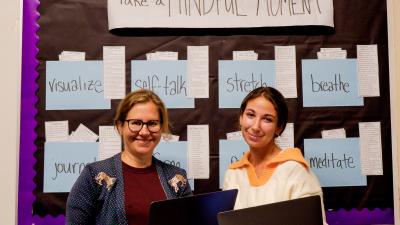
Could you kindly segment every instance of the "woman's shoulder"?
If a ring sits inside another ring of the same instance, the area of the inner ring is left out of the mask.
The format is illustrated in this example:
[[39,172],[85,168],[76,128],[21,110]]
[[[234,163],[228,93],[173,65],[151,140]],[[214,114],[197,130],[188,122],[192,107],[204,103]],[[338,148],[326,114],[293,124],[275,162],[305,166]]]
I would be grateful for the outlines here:
[[109,158],[90,163],[86,166],[91,172],[92,174],[96,174],[100,172],[110,173],[114,173],[112,172],[115,171],[115,165],[117,161],[121,161],[120,158],[120,153],[117,154]]
[[279,176],[285,176],[283,177],[289,176],[293,178],[299,178],[307,180],[312,179],[317,179],[316,177],[310,168],[306,167],[301,163],[296,161],[286,161],[278,166],[276,169],[276,174],[279,174]]
[[273,159],[272,163],[277,163],[279,166],[284,167],[294,168],[301,167],[306,170],[309,170],[309,165],[307,161],[304,157],[300,149],[296,148],[290,148],[283,150]]
[[307,167],[304,166],[303,163],[293,160],[290,160],[283,162],[277,167],[279,168],[296,169],[303,168],[301,169],[307,170]]
[[248,175],[247,174],[247,169],[244,167],[240,167],[242,168],[229,168],[225,170],[224,179],[247,179]]

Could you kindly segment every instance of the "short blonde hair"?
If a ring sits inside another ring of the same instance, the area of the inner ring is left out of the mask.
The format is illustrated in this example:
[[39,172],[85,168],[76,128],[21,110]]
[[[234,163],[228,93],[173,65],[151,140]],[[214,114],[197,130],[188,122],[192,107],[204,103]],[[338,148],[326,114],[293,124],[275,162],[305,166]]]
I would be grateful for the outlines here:
[[114,119],[114,125],[117,127],[120,123],[123,124],[130,110],[137,104],[143,103],[152,102],[157,106],[159,112],[161,127],[161,132],[165,134],[170,134],[168,114],[167,109],[161,99],[153,92],[149,90],[145,89],[141,89],[136,91],[129,93],[124,99],[120,101]]

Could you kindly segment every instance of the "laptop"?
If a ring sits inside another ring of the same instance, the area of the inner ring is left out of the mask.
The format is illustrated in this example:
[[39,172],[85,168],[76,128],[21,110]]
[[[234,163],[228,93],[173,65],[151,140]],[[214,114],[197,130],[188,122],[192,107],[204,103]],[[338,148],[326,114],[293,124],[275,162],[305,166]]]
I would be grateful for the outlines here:
[[323,225],[321,202],[320,196],[312,196],[285,201],[241,209],[218,213],[218,219],[219,225]]
[[233,209],[238,191],[235,189],[230,190],[219,191],[185,197],[181,198],[152,202],[150,206],[149,219],[149,225],[218,225],[217,216],[219,212],[231,210]]

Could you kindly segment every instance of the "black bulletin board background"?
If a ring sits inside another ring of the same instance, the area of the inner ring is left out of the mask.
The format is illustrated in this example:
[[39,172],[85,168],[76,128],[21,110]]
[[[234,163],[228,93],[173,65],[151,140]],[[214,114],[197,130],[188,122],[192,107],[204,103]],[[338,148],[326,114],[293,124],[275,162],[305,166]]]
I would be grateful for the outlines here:
[[[38,123],[36,144],[37,148],[35,155],[37,162],[35,166],[36,175],[34,179],[37,188],[33,191],[36,198],[33,207],[33,214],[43,216],[64,214],[67,193],[43,193],[44,137],[44,121],[69,120],[69,131],[75,130],[79,124],[83,123],[97,134],[99,125],[112,125],[111,121],[118,101],[112,100],[112,110],[45,110],[45,61],[58,59],[58,55],[64,50],[86,52],[86,60],[102,60],[102,46],[126,46],[126,93],[130,91],[130,60],[145,60],[145,53],[157,51],[179,51],[179,59],[186,59],[186,48],[190,45],[209,45],[209,99],[195,99],[195,109],[169,109],[173,134],[179,135],[182,140],[186,140],[186,124],[210,124],[210,180],[195,180],[195,194],[218,190],[219,185],[218,162],[218,139],[226,139],[225,133],[237,130],[238,109],[218,109],[218,60],[223,59],[227,60],[232,59],[232,50],[255,50],[259,55],[259,59],[274,60],[274,45],[296,45],[298,99],[287,99],[289,106],[289,122],[294,122],[295,146],[303,149],[303,138],[321,138],[321,130],[345,127],[347,137],[358,137],[358,122],[381,121],[384,176],[367,176],[368,186],[362,187],[346,187],[324,188],[325,209],[354,208],[393,208],[391,141],[388,54],[386,1],[378,0],[333,0],[335,28],[312,26],[273,28],[217,29],[134,29],[109,32],[107,24],[107,0],[41,0],[38,10],[41,14],[38,23],[40,27],[38,34],[40,40],[38,44],[39,52],[37,59],[41,62],[37,69],[40,75],[37,81],[39,88],[37,93],[39,100],[37,105],[38,113],[36,118]],[[303,108],[302,103],[301,70],[301,59],[315,59],[320,47],[339,47],[347,50],[348,58],[356,58],[356,44],[378,44],[380,87],[381,96],[364,98],[364,107],[337,107]]]

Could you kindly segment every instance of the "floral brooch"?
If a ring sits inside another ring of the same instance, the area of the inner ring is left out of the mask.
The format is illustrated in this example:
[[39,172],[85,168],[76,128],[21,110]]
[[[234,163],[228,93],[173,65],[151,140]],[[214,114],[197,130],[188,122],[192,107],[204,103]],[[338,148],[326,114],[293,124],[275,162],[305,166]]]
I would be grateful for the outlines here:
[[102,185],[104,180],[106,185],[106,189],[109,191],[110,191],[116,180],[116,178],[111,177],[104,172],[99,172],[95,178],[97,184]]
[[187,183],[187,179],[185,179],[182,175],[178,174],[176,174],[173,178],[168,181],[169,184],[173,187],[175,192],[178,193],[178,192],[181,187],[185,187]]

